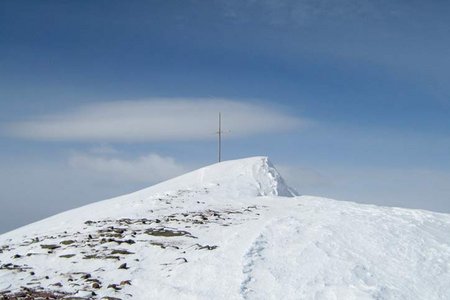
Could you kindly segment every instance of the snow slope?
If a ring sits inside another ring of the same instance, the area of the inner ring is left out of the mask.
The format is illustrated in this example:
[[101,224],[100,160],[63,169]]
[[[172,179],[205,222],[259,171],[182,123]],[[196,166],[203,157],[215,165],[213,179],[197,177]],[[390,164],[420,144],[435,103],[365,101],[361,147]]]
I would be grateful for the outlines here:
[[0,236],[0,295],[7,297],[25,295],[87,299],[346,299],[450,299],[450,215],[417,210],[371,206],[308,196],[296,196],[296,192],[287,186],[272,164],[264,156],[224,162],[200,169],[135,193],[99,202],[59,214]]

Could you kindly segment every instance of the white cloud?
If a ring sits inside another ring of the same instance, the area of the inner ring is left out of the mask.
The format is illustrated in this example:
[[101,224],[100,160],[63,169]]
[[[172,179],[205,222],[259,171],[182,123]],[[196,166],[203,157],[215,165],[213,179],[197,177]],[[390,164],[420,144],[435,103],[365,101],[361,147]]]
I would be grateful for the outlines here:
[[6,130],[7,134],[17,137],[40,140],[71,141],[85,141],[122,142],[206,139],[214,138],[217,125],[217,118],[218,112],[223,112],[223,129],[231,131],[230,137],[240,137],[264,133],[286,131],[305,126],[308,122],[297,117],[289,115],[267,104],[255,104],[245,103],[223,99],[213,100],[200,98],[194,99],[155,98],[145,101],[131,101],[96,103],[84,106],[70,112],[60,113],[27,121],[10,123]]
[[108,157],[99,155],[76,153],[69,158],[69,162],[70,166],[77,169],[96,173],[99,175],[106,176],[112,180],[134,182],[139,182],[154,183],[180,175],[186,172],[186,168],[176,162],[173,158],[161,156],[153,153],[134,159],[124,159],[116,157]]
[[94,154],[90,151],[80,153],[73,153],[64,162],[58,159],[37,161],[36,159],[23,158],[13,160],[0,157],[0,206],[2,210],[2,218],[0,218],[0,234],[4,232],[41,219],[63,211],[101,200],[133,192],[186,172],[195,166],[181,164],[170,157],[166,157],[155,154],[150,154],[134,159],[126,159],[118,153],[114,154]]

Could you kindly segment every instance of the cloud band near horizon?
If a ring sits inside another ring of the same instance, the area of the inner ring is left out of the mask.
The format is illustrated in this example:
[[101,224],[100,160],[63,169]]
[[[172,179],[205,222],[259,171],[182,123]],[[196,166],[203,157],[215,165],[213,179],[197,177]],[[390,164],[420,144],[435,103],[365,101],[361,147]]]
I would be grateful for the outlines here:
[[273,132],[282,132],[302,128],[308,125],[309,121],[286,113],[272,105],[260,103],[247,103],[224,99],[186,98],[153,98],[148,100],[134,101],[125,101],[95,103],[78,107],[70,111],[57,113],[50,115],[37,117],[30,120],[13,122],[6,125],[2,133],[8,136],[18,138],[46,141],[111,142],[181,141],[190,140],[204,140],[214,138],[217,130],[217,113],[222,112],[224,129],[232,132],[231,137],[240,137]]

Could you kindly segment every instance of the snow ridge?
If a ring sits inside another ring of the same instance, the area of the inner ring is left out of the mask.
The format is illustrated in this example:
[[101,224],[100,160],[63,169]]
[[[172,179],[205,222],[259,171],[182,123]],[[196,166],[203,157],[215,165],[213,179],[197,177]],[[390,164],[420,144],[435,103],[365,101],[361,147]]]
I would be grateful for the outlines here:
[[188,189],[197,188],[218,188],[223,192],[229,193],[233,196],[269,196],[294,197],[298,195],[296,191],[287,185],[285,181],[267,157],[260,156],[241,159],[220,162],[194,171],[154,186],[147,190],[152,193],[155,189],[159,190],[164,189],[172,189],[175,187]]
[[259,196],[274,196],[289,197],[293,197],[298,195],[296,191],[292,188],[287,185],[282,177],[267,157],[261,157],[261,164],[254,164],[254,179],[258,182],[259,186]]
[[267,157],[255,157],[215,164],[134,193],[92,204],[57,215],[0,236],[0,298],[11,299],[43,299],[47,298],[144,300],[153,299],[374,299],[380,300],[401,299],[450,299],[450,235],[450,215],[417,210],[373,206],[308,196],[294,196],[295,192],[287,186]]

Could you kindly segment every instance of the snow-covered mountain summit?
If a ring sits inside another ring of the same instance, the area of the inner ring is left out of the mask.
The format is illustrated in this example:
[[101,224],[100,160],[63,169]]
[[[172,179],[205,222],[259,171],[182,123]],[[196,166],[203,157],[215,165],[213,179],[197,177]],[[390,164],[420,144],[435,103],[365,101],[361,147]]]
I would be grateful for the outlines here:
[[271,163],[263,156],[233,161],[227,161],[203,168],[131,194],[99,202],[65,212],[18,229],[0,236],[0,297],[7,299],[45,298],[92,299],[360,299],[450,299],[450,215],[424,211],[363,205],[308,196],[297,196],[294,190],[289,188]]
[[151,193],[156,190],[173,189],[174,187],[191,189],[211,188],[220,187],[221,192],[228,192],[236,195],[257,196],[275,196],[292,197],[297,195],[295,190],[286,185],[284,180],[267,157],[252,157],[250,158],[226,161],[214,164],[183,175],[154,186],[145,191]]

